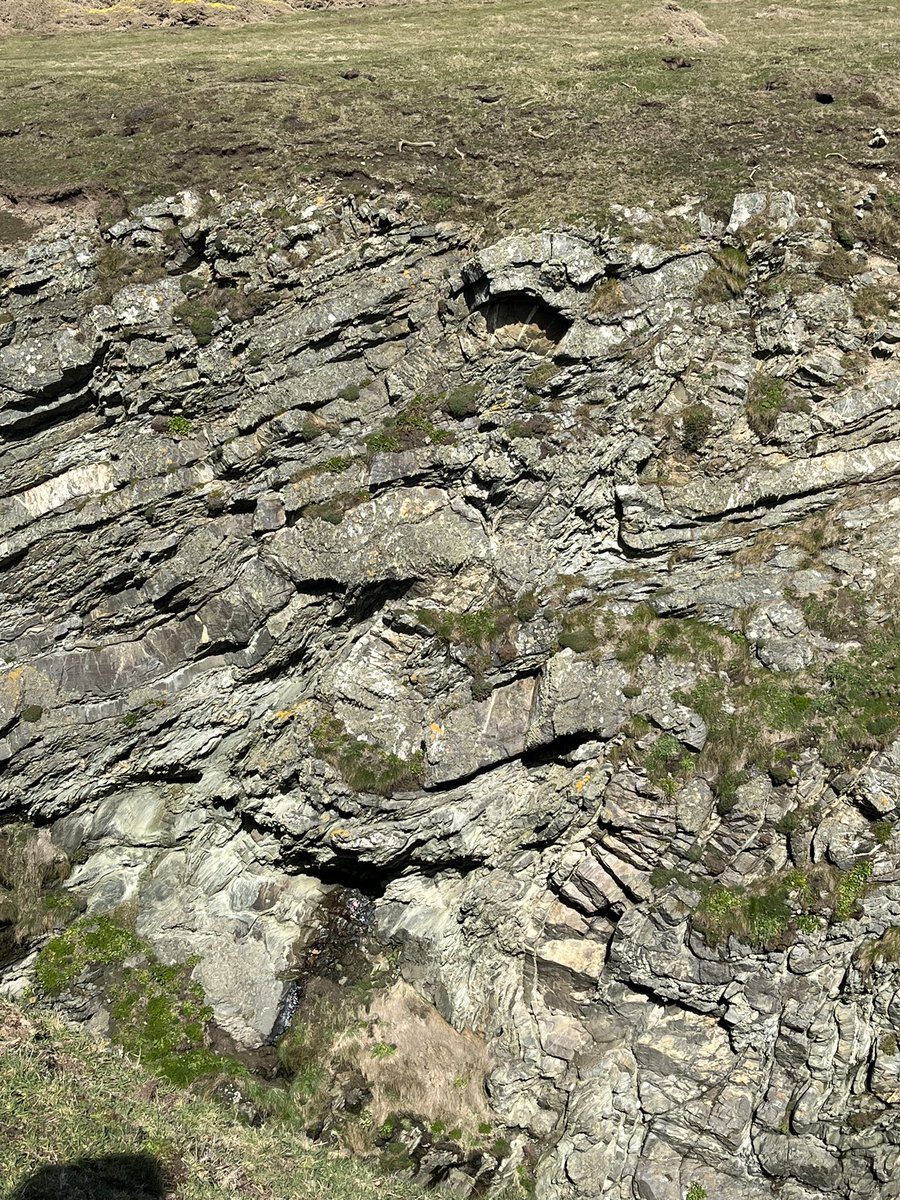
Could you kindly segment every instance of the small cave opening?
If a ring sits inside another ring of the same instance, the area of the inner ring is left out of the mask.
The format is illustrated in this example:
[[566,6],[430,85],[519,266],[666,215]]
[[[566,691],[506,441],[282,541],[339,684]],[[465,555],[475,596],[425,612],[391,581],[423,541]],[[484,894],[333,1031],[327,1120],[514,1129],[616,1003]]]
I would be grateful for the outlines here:
[[484,318],[487,333],[492,342],[504,348],[517,348],[539,353],[551,353],[571,327],[572,322],[539,297],[525,292],[504,292],[472,305],[474,311]]

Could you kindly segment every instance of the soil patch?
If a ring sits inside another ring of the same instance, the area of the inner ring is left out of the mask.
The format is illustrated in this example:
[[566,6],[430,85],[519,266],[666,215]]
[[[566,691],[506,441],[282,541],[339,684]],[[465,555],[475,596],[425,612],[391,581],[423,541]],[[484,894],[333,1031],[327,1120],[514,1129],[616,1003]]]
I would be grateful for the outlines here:
[[722,35],[710,30],[696,11],[682,8],[678,3],[670,2],[652,8],[637,19],[641,25],[660,29],[662,42],[669,45],[688,46],[695,48],[714,48],[727,44],[727,39]]

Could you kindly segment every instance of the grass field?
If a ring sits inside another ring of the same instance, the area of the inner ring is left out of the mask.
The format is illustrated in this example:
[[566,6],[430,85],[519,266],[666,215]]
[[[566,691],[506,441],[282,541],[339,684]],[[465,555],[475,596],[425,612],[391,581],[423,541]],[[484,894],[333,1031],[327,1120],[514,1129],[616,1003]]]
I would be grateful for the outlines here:
[[[611,201],[666,203],[694,194],[722,209],[736,190],[775,184],[818,196],[843,184],[876,183],[882,192],[900,188],[900,79],[897,74],[898,1],[818,0],[788,7],[744,0],[711,0],[700,8],[708,28],[728,41],[716,48],[662,41],[663,24],[646,19],[648,0],[499,0],[492,2],[308,11],[274,23],[230,29],[205,28],[6,37],[0,45],[0,190],[12,195],[52,193],[78,187],[139,197],[180,185],[265,188],[323,182],[356,190],[395,184],[409,187],[433,215],[471,216],[509,226],[602,213]],[[869,148],[872,130],[881,125],[889,136],[887,147]],[[687,60],[690,67],[666,65],[666,57]]]
[[204,1100],[161,1082],[117,1050],[64,1027],[59,1020],[33,1009],[24,1010],[0,999],[0,1195],[5,1200],[152,1200],[176,1194],[182,1200],[359,1200],[410,1200],[425,1193],[404,1180],[376,1175],[362,1163],[309,1146],[296,1132],[270,1124],[255,1129],[239,1122],[224,1105]]

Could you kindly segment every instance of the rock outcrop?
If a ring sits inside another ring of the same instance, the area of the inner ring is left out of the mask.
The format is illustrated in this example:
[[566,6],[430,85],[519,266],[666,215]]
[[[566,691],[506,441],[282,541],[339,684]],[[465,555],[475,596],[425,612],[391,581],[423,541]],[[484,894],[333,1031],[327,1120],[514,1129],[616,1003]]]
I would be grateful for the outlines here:
[[[505,1131],[496,1186],[533,1177],[538,1197],[619,1200],[864,1200],[900,1196],[900,944],[897,548],[900,537],[900,284],[896,264],[837,243],[827,219],[800,215],[788,195],[739,197],[728,229],[689,209],[665,218],[622,211],[620,230],[572,229],[509,237],[486,247],[456,228],[422,224],[404,201],[228,201],[186,193],[144,208],[106,231],[70,221],[0,255],[0,558],[3,613],[0,690],[0,817],[46,826],[76,865],[66,885],[93,913],[127,910],[163,959],[200,958],[195,970],[223,1030],[251,1047],[271,1037],[325,894],[347,885],[370,895],[379,936],[398,945],[404,981],[489,1061],[485,1113]],[[446,1160],[461,1195],[475,1177]],[[29,959],[7,973],[11,990],[27,980]]]

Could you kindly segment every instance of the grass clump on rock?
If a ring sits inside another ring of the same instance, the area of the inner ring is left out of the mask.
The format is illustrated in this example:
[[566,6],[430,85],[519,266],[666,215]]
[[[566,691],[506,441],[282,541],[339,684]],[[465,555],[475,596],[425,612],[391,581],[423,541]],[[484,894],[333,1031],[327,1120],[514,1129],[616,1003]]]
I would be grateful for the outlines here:
[[62,890],[62,885],[69,872],[69,863],[64,853],[52,844],[45,832],[37,831],[24,825],[13,824],[0,829],[0,965],[22,953],[20,948],[34,938],[40,937],[65,925],[77,912],[77,898]]
[[453,434],[434,425],[431,418],[437,406],[437,401],[434,397],[418,396],[394,416],[387,419],[379,429],[364,440],[370,454],[385,453],[395,453],[417,449],[427,445],[440,445],[452,443],[454,439]]
[[702,449],[709,436],[714,419],[714,414],[709,406],[701,402],[696,404],[689,405],[681,414],[681,442],[685,449],[691,453],[696,453]]
[[354,791],[390,796],[397,792],[413,789],[420,785],[424,771],[424,756],[418,751],[408,759],[404,759],[353,735],[339,718],[327,714],[311,730],[311,740],[317,756],[331,764]]
[[448,414],[458,420],[478,415],[481,409],[481,397],[482,389],[480,384],[465,384],[458,387],[448,393],[442,405]]
[[827,866],[807,870],[789,869],[767,880],[762,880],[747,887],[706,886],[692,918],[693,923],[713,944],[726,943],[732,935],[751,946],[771,947],[782,943],[791,930],[810,933],[821,927],[823,917],[834,922],[847,921],[856,914],[861,899],[868,889],[872,871],[871,862],[861,861],[846,871]]
[[211,343],[215,326],[219,318],[220,313],[201,300],[195,299],[187,299],[173,310],[173,317],[189,329],[198,346],[203,347]]
[[722,246],[710,252],[715,264],[702,279],[698,288],[698,297],[703,303],[712,304],[723,303],[742,296],[745,292],[750,272],[750,266],[746,251],[739,247]]

